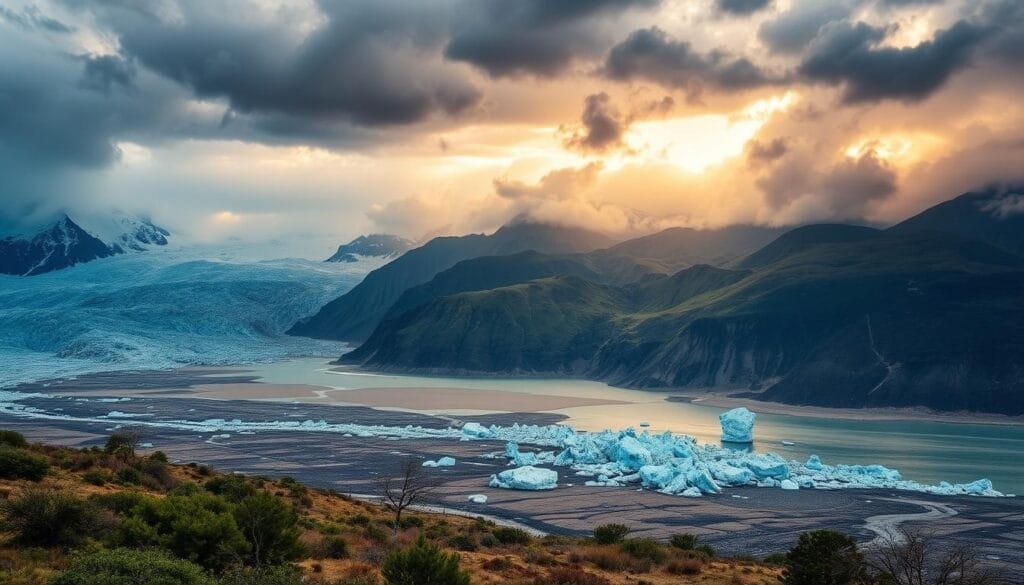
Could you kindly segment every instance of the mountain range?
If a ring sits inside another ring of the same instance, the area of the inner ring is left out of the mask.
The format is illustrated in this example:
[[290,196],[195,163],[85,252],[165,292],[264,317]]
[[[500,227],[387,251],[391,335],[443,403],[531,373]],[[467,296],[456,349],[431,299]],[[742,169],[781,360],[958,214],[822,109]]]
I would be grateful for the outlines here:
[[162,246],[167,244],[168,231],[144,219],[125,215],[113,215],[94,218],[87,229],[65,214],[52,223],[30,234],[8,235],[0,239],[0,273],[22,276],[32,276],[66,268],[86,262],[132,251],[143,251],[152,246]]
[[360,257],[371,257],[392,258],[396,257],[417,246],[413,241],[390,234],[371,234],[360,236],[346,244],[340,245],[335,253],[324,261],[329,262],[357,262]]
[[[1023,414],[1024,403],[1024,211],[1018,196],[995,190],[964,194],[885,230],[836,223],[777,230],[739,226],[717,230],[672,230],[606,246],[578,231],[530,224],[531,237],[508,244],[508,236],[528,223],[499,229],[506,246],[493,245],[498,234],[432,241],[370,274],[364,282],[303,324],[317,324],[321,335],[363,342],[342,360],[380,369],[420,373],[576,376],[639,388],[732,387],[764,400],[835,407],[908,406]],[[561,241],[547,232],[573,233],[576,249],[531,243]],[[359,306],[373,309],[360,318]],[[443,243],[450,254],[437,254]],[[335,320],[323,319],[329,308]]]

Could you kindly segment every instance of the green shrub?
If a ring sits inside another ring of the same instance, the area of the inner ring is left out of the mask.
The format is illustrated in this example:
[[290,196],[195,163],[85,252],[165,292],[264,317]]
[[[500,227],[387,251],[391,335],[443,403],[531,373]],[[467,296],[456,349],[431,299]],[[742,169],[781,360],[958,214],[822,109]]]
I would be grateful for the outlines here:
[[699,544],[693,549],[704,554],[708,557],[715,557],[716,553],[715,549],[709,544]]
[[68,567],[51,581],[51,585],[138,585],[142,584],[163,585],[216,585],[215,581],[204,573],[201,567],[184,560],[172,558],[164,552],[122,549],[99,551],[74,557]]
[[93,531],[97,523],[97,516],[94,508],[87,502],[66,493],[48,490],[30,489],[22,494],[3,503],[3,518],[4,529],[12,533],[16,541],[23,545],[38,546],[72,545],[80,542]]
[[431,585],[470,585],[470,575],[459,567],[459,557],[455,553],[447,554],[435,545],[420,537],[413,545],[392,551],[385,558],[381,569],[387,585],[421,585],[427,583]]
[[797,544],[787,554],[781,581],[786,585],[852,585],[864,582],[866,573],[864,558],[858,550],[856,543],[849,535],[824,529],[801,534]]
[[133,467],[123,467],[116,472],[115,476],[118,482],[123,484],[136,485],[140,484],[142,480],[142,476],[141,472]]
[[135,449],[139,439],[139,432],[128,430],[115,433],[108,438],[104,447],[104,452],[127,460],[135,456]]
[[89,500],[93,503],[101,508],[120,514],[124,514],[130,511],[143,501],[147,499],[147,496],[136,492],[128,491],[119,491],[114,493],[104,494],[99,494],[91,496]]
[[404,529],[408,529],[414,527],[421,527],[425,524],[422,518],[417,516],[404,515],[401,519],[399,523],[399,528]]
[[353,525],[364,526],[368,525],[371,520],[367,515],[362,513],[358,513],[349,519],[349,523]]
[[206,490],[236,503],[247,497],[255,494],[257,489],[241,476],[232,474],[230,475],[224,475],[212,478],[206,481],[203,486]]
[[490,548],[501,544],[495,536],[492,533],[488,532],[481,535],[479,541],[481,546]]
[[132,547],[158,546],[170,550],[177,556],[189,560],[209,569],[220,570],[235,560],[249,554],[249,545],[235,521],[233,506],[227,501],[210,494],[200,492],[189,495],[173,495],[162,499],[143,497],[122,520],[120,528],[113,538],[115,544]]
[[83,481],[92,485],[99,486],[105,485],[109,479],[109,475],[103,471],[97,470],[91,470],[84,473],[82,476]]
[[24,448],[28,446],[27,440],[25,438],[22,434],[12,430],[0,429],[0,445],[4,445],[16,448]]
[[478,550],[479,545],[476,539],[472,535],[466,534],[458,534],[449,539],[448,543],[450,547],[460,551],[471,552]]
[[550,570],[546,576],[538,576],[533,582],[534,585],[610,585],[610,581],[607,578],[575,568],[569,567],[559,567]]
[[317,554],[318,558],[340,559],[347,558],[350,554],[347,541],[342,536],[330,536],[323,539],[318,546]]
[[158,450],[149,455],[148,459],[159,462],[168,464],[169,460],[166,454],[162,451]]
[[619,545],[620,550],[636,559],[647,560],[657,563],[661,562],[666,558],[667,554],[662,544],[656,540],[649,538],[630,538],[622,541]]
[[0,479],[25,479],[37,482],[43,479],[49,468],[48,460],[19,449],[7,446],[0,446]]
[[599,526],[593,530],[594,539],[600,544],[614,544],[622,541],[631,530],[626,525],[612,523]]
[[145,486],[156,491],[168,491],[172,489],[177,485],[177,481],[170,474],[167,463],[163,462],[158,459],[147,459],[137,463],[137,468],[141,476],[140,483]]
[[531,536],[525,531],[521,529],[512,527],[499,526],[492,529],[492,534],[499,543],[507,545],[510,544],[516,544],[523,545],[528,544],[531,540]]
[[365,536],[370,540],[379,543],[385,543],[389,538],[389,533],[377,524],[369,524],[365,526],[364,531]]
[[241,500],[234,512],[235,521],[249,543],[251,562],[256,565],[275,565],[302,558],[307,552],[304,545],[299,541],[300,530],[296,513],[286,502],[267,492],[260,491]]
[[684,550],[693,550],[697,545],[698,538],[695,534],[684,533],[682,534],[673,534],[670,539],[670,543],[673,547]]

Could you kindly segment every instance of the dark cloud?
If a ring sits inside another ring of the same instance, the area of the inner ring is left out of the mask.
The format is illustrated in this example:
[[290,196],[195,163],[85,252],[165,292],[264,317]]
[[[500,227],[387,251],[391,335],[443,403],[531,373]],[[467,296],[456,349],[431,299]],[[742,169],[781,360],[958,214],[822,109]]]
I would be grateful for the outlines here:
[[341,119],[359,125],[376,126],[419,122],[434,114],[457,115],[476,105],[482,95],[462,73],[429,56],[438,52],[445,32],[438,13],[422,5],[397,2],[322,2],[323,24],[304,36],[299,23],[285,21],[249,22],[203,1],[187,1],[178,3],[179,13],[170,18],[134,13],[121,9],[104,11],[104,16],[119,39],[124,54],[153,71],[192,89],[201,98],[226,98],[233,109],[241,113],[272,114],[319,120]]
[[960,21],[948,29],[939,31],[933,40],[908,48],[881,47],[877,44],[886,37],[886,31],[863,23],[836,22],[826,26],[812,44],[798,71],[809,80],[844,86],[844,101],[848,103],[874,101],[891,98],[911,101],[924,99],[942,86],[956,72],[968,66],[975,50],[988,36],[984,28],[965,21]]
[[790,8],[773,19],[765,22],[758,28],[758,36],[773,52],[791,54],[800,52],[815,39],[820,29],[829,22],[845,19],[850,10],[837,0],[801,0],[794,3]]
[[628,123],[613,105],[607,93],[589,95],[585,100],[584,110],[581,119],[581,129],[565,140],[565,145],[569,148],[586,151],[604,152],[610,148],[622,146],[622,138]]
[[34,29],[41,30],[53,33],[70,33],[75,31],[74,27],[69,26],[57,20],[42,13],[36,5],[28,4],[19,12],[7,7],[0,6],[0,18],[27,30]]
[[735,15],[749,15],[759,11],[771,5],[774,0],[715,0],[716,7],[719,12]]
[[621,81],[642,80],[684,90],[692,97],[698,95],[705,86],[728,91],[748,89],[776,83],[782,81],[766,73],[746,58],[732,56],[717,50],[705,54],[694,50],[688,42],[673,39],[658,26],[634,31],[621,43],[612,48],[605,63],[604,72],[607,77]]
[[83,74],[80,83],[82,87],[108,93],[116,86],[125,89],[130,88],[137,73],[134,64],[115,55],[103,55],[99,56],[85,56]]
[[565,70],[576,57],[582,54],[592,54],[600,49],[600,40],[592,26],[594,20],[602,16],[614,15],[628,9],[656,7],[661,0],[522,0],[511,2],[504,0],[486,0],[470,3],[462,8],[465,15],[444,50],[445,56],[450,59],[469,63],[496,77],[524,74],[543,76],[553,76]]
[[784,138],[776,138],[766,143],[755,139],[750,142],[747,147],[747,159],[748,163],[754,166],[760,165],[778,160],[786,154],[789,150],[788,141]]
[[822,193],[828,200],[837,216],[842,217],[850,217],[863,214],[868,203],[886,198],[894,194],[897,189],[897,181],[895,172],[889,165],[875,156],[873,152],[868,152],[856,159],[847,158],[835,166],[822,181]]

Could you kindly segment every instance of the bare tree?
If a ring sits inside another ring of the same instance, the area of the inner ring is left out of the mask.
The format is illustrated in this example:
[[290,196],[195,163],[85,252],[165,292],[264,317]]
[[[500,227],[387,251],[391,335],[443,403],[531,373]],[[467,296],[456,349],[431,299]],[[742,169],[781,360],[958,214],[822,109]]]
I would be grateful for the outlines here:
[[972,546],[962,544],[944,545],[933,534],[919,530],[902,529],[869,550],[867,561],[882,583],[891,583],[895,585],[1010,585],[1009,581],[1003,573],[984,561],[983,557]]
[[385,505],[395,514],[394,525],[394,534],[397,536],[402,513],[411,506],[419,504],[429,498],[437,487],[439,483],[436,478],[424,472],[422,465],[414,459],[407,459],[400,464],[397,470],[397,476],[390,475],[379,480],[379,490],[384,500]]

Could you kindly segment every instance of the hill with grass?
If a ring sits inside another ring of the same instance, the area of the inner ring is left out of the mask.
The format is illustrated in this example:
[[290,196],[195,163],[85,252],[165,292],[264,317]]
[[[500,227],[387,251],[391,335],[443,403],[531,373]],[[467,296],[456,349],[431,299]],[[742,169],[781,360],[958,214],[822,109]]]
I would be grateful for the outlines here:
[[[1024,259],[1006,246],[995,245],[983,237],[926,229],[908,229],[903,224],[887,230],[841,225],[804,226],[786,233],[729,268],[700,265],[668,275],[649,269],[650,259],[621,256],[614,271],[594,259],[605,251],[556,260],[539,254],[514,259],[479,258],[463,275],[441,273],[410,301],[394,307],[366,342],[342,360],[380,369],[428,373],[574,375],[640,388],[725,387],[753,390],[759,398],[797,404],[844,407],[923,406],[935,409],[1024,414],[1024,306]],[[632,262],[637,276],[632,282],[621,283],[622,264]],[[971,196],[971,206],[984,210],[996,205]]]

